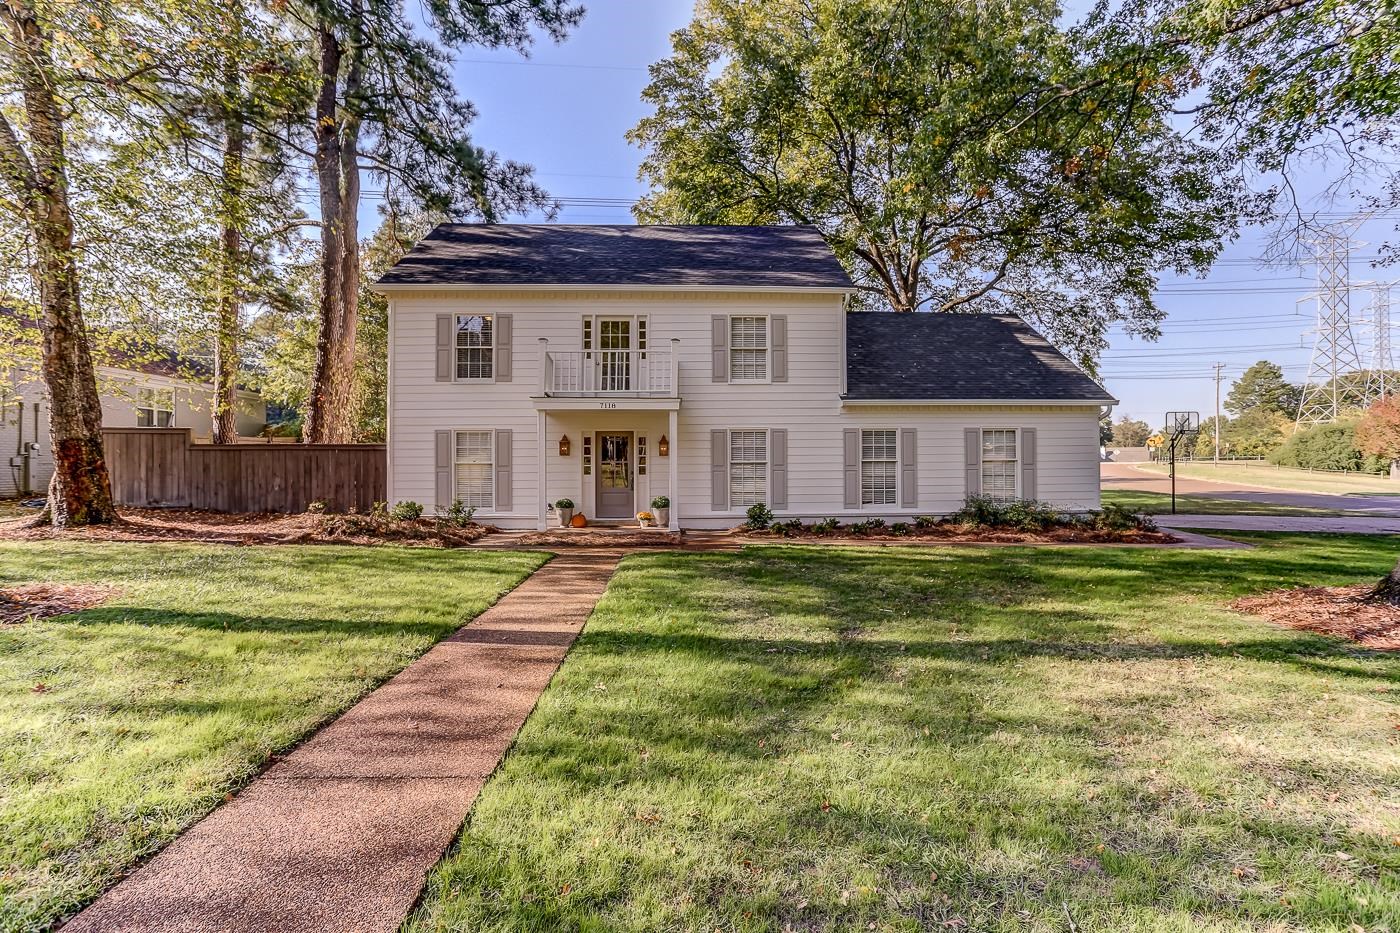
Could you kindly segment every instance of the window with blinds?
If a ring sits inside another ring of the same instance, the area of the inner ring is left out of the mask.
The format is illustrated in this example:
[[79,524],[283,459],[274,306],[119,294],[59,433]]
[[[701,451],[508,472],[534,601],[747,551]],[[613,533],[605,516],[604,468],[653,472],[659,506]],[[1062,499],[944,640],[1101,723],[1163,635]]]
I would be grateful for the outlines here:
[[1018,496],[1018,471],[1019,463],[1017,433],[1015,429],[984,429],[982,433],[981,466],[981,491],[984,496],[1003,501],[1015,500]]
[[744,508],[767,500],[768,472],[768,432],[764,430],[738,430],[729,432],[729,501],[731,506]]
[[492,317],[488,315],[457,315],[456,320],[456,378],[464,380],[493,379],[493,364],[494,338]]
[[769,375],[769,364],[768,319],[760,316],[744,316],[730,318],[730,382],[765,382]]
[[468,507],[489,510],[494,507],[494,447],[492,431],[460,431],[455,433],[454,478],[454,498],[459,499]]
[[897,430],[875,430],[862,430],[861,435],[861,500],[863,505],[893,505],[897,503],[897,483],[898,469]]

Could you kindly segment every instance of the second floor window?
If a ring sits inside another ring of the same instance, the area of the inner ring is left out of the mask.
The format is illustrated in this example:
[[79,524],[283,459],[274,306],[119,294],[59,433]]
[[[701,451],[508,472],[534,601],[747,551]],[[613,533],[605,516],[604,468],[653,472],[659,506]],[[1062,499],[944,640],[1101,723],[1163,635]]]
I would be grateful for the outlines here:
[[137,394],[136,404],[137,426],[165,428],[173,426],[174,404],[174,392],[169,389],[141,389]]
[[769,376],[769,356],[768,321],[767,317],[751,316],[730,318],[730,382],[765,382]]
[[494,334],[491,315],[458,315],[456,319],[456,378],[460,380],[493,379]]

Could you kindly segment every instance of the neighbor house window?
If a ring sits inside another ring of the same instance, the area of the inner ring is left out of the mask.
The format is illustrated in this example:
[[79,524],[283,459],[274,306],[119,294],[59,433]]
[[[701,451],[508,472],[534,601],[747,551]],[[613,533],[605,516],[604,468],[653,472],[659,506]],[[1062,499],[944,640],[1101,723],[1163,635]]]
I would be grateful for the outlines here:
[[983,495],[998,500],[1014,500],[1018,493],[1017,475],[1019,463],[1017,433],[1015,429],[987,429],[982,431],[981,470],[981,490]]
[[142,389],[137,392],[136,405],[137,426],[163,428],[172,426],[174,411],[174,393],[172,389]]
[[861,435],[861,462],[860,466],[861,500],[863,505],[894,505],[897,501],[897,431],[891,430],[862,430]]
[[468,507],[489,510],[494,507],[493,431],[460,431],[455,433],[454,478],[454,498],[459,499]]
[[766,501],[768,480],[768,432],[764,430],[739,430],[730,432],[729,485],[730,506],[743,508]]
[[769,372],[768,318],[756,316],[730,318],[730,382],[758,382],[767,381]]
[[493,379],[493,361],[494,341],[493,320],[490,315],[457,315],[456,320],[456,378],[463,380]]

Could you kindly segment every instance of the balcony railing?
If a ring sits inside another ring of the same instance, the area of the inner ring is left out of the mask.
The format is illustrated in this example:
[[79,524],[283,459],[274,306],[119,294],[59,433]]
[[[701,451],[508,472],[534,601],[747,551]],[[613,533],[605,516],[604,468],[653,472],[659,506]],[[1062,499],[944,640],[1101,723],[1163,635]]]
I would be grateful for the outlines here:
[[678,384],[677,355],[674,351],[634,350],[552,351],[542,341],[542,394],[548,396],[625,396],[676,397]]

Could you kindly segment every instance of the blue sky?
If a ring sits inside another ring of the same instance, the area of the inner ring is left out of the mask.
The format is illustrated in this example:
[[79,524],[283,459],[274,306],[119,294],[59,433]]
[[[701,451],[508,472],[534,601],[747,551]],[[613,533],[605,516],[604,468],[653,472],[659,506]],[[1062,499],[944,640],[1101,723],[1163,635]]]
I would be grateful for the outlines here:
[[[629,223],[628,202],[644,192],[635,175],[641,154],[623,136],[647,111],[639,96],[647,81],[647,65],[669,54],[669,34],[690,20],[692,0],[588,0],[584,22],[563,44],[539,43],[527,61],[512,53],[468,49],[455,66],[459,91],[479,109],[474,140],[506,157],[534,165],[541,184],[566,203],[558,221],[578,223]],[[1195,409],[1209,417],[1215,405],[1211,363],[1225,362],[1226,385],[1258,358],[1283,364],[1288,378],[1301,382],[1308,365],[1314,305],[1297,301],[1313,291],[1314,268],[1261,268],[1255,260],[1265,247],[1265,231],[1247,230],[1223,255],[1207,279],[1164,277],[1158,299],[1168,314],[1161,341],[1148,343],[1116,333],[1102,363],[1103,382],[1122,401],[1114,417],[1125,413],[1158,425],[1166,409]],[[1356,248],[1351,266],[1353,281],[1389,279],[1393,270],[1371,268],[1378,244],[1395,238],[1394,220],[1369,222],[1358,234],[1371,245]],[[1301,181],[1317,191],[1327,176],[1326,167],[1319,167]],[[1369,348],[1369,332],[1356,334],[1364,362]],[[365,230],[373,223],[374,199],[366,199]],[[1369,296],[1362,291],[1353,297],[1360,318]]]

